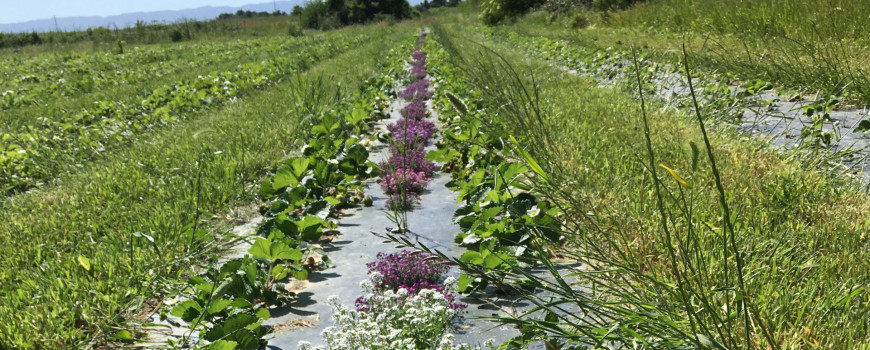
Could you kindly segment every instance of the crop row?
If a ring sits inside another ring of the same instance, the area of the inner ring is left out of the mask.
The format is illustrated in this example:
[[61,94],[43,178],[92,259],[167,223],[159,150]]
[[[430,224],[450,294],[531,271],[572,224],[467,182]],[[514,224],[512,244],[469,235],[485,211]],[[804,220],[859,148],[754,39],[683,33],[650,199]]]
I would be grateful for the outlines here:
[[[464,346],[454,347],[452,330],[461,313],[468,305],[457,300],[454,277],[444,277],[449,268],[447,261],[432,254],[406,250],[391,254],[379,253],[376,260],[368,263],[368,278],[361,283],[361,296],[356,299],[353,306],[342,305],[337,295],[328,299],[333,309],[333,325],[321,332],[327,346],[312,348],[308,341],[299,341],[300,350],[345,349],[480,349]],[[387,207],[393,212],[387,216],[399,226],[392,232],[403,233],[408,231],[406,218],[402,213],[420,208],[416,205],[428,181],[438,167],[430,161],[424,159],[424,147],[433,140],[437,130],[435,124],[427,120],[431,115],[428,103],[434,93],[429,88],[426,53],[421,50],[429,32],[422,32],[405,73],[405,86],[398,91],[397,98],[409,101],[400,111],[403,118],[387,126],[389,134],[385,136],[390,159],[381,164],[382,174],[380,184],[387,198]]]
[[508,272],[535,265],[538,261],[536,250],[560,241],[559,221],[560,210],[532,190],[529,179],[543,174],[534,161],[526,156],[520,145],[497,121],[486,108],[481,95],[470,87],[464,72],[450,62],[449,54],[434,41],[428,49],[435,68],[432,73],[441,89],[436,90],[435,105],[440,110],[440,121],[444,125],[438,149],[429,153],[428,158],[445,164],[442,169],[450,173],[453,179],[447,186],[456,193],[462,205],[453,215],[461,230],[456,236],[455,242],[469,250],[458,259],[469,270],[486,271],[483,275],[463,273],[458,280],[458,290],[467,293],[484,290],[490,284],[501,286],[509,282],[504,279]]
[[[368,40],[368,35],[341,34],[334,36],[327,36],[318,41],[314,40],[287,55],[276,55],[273,59],[240,65],[234,70],[204,74],[195,79],[179,81],[156,88],[141,100],[131,105],[121,102],[108,100],[94,102],[92,106],[80,112],[53,119],[43,119],[40,124],[29,127],[26,132],[0,134],[0,181],[3,185],[2,191],[6,193],[18,192],[55,178],[58,167],[57,163],[83,164],[113,146],[130,142],[149,129],[178,122],[194,112],[214,106],[233,101],[243,93],[265,87],[298,71],[321,59],[335,55]],[[284,45],[274,41],[272,48],[266,50],[278,52]]]
[[[291,302],[296,295],[285,290],[284,285],[289,279],[306,280],[310,272],[332,266],[328,256],[318,245],[324,235],[336,235],[338,211],[361,204],[371,205],[372,199],[364,195],[365,180],[381,175],[378,166],[370,161],[368,147],[376,137],[372,132],[374,122],[387,116],[392,76],[396,71],[395,65],[387,64],[380,75],[370,80],[352,97],[337,108],[316,117],[305,137],[310,140],[299,154],[282,161],[261,184],[259,192],[266,204],[261,208],[265,219],[258,229],[258,236],[244,257],[231,260],[189,280],[189,286],[183,293],[188,299],[162,310],[162,317],[174,316],[184,321],[197,335],[186,337],[172,344],[179,347],[193,346],[214,349],[255,349],[265,344],[269,328],[261,323],[270,317],[270,309]],[[391,55],[400,55],[406,51],[400,45]]]
[[276,49],[287,52],[293,46],[303,42],[311,42],[310,38],[300,38],[293,39],[274,38],[238,41],[183,44],[168,46],[156,46],[134,47],[122,53],[112,52],[37,55],[25,58],[11,56],[0,63],[2,70],[0,74],[0,109],[8,109],[18,106],[42,103],[48,99],[69,98],[85,93],[130,84],[135,84],[186,69],[199,69],[221,62],[239,61],[244,57],[254,57],[265,50]]
[[[535,162],[518,145],[517,141],[496,124],[484,121],[496,121],[483,107],[485,102],[468,85],[463,73],[449,62],[449,55],[435,42],[426,40],[423,34],[420,50],[413,53],[406,86],[396,95],[410,102],[401,110],[403,118],[390,126],[390,160],[382,165],[381,187],[389,198],[390,216],[400,226],[387,236],[404,246],[416,246],[400,234],[409,228],[400,212],[412,210],[436,168],[431,161],[442,163],[442,170],[450,173],[453,179],[447,186],[457,192],[462,205],[453,215],[461,230],[456,237],[456,243],[468,249],[460,258],[446,256],[419,245],[425,252],[404,252],[378,255],[378,260],[369,264],[369,279],[363,283],[363,296],[356,300],[355,310],[332,300],[335,325],[322,332],[329,348],[462,349],[481,349],[477,346],[455,345],[451,331],[454,319],[466,305],[456,301],[453,287],[464,293],[486,292],[490,282],[503,290],[517,282],[507,276],[538,263],[539,249],[556,244],[560,238],[558,217],[561,211],[532,190],[528,182],[532,177],[545,176]],[[448,278],[442,282],[446,259],[461,266],[463,271],[458,280]],[[409,151],[422,149],[437,134],[441,135],[436,150],[419,159]],[[426,101],[434,98],[432,105],[440,110],[439,126],[425,120],[430,115]],[[309,345],[301,341],[301,349],[310,349]],[[437,89],[429,90],[430,80]]]

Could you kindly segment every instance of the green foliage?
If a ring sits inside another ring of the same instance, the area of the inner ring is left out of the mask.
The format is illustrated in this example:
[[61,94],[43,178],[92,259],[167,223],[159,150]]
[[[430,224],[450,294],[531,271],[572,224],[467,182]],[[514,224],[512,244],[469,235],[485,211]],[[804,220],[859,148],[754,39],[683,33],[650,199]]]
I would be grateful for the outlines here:
[[547,245],[556,244],[560,241],[559,223],[555,218],[561,215],[561,210],[531,191],[530,179],[543,174],[533,161],[534,169],[505,157],[512,147],[522,148],[503,128],[487,120],[486,115],[479,107],[483,102],[478,99],[463,101],[459,96],[476,97],[465,83],[464,74],[449,63],[446,51],[433,44],[427,44],[428,60],[436,69],[433,74],[443,82],[436,92],[435,102],[440,110],[444,125],[438,150],[429,152],[426,158],[444,163],[443,170],[450,172],[454,179],[446,185],[458,193],[457,201],[463,204],[454,212],[454,220],[462,231],[456,235],[455,242],[469,250],[459,260],[471,269],[481,273],[473,277],[463,273],[458,282],[458,290],[464,292],[482,290],[492,282],[502,288],[508,281],[504,277],[516,269],[534,266],[538,261],[535,250]]
[[[95,162],[62,156],[53,176],[62,180],[0,201],[0,215],[5,223],[0,230],[0,242],[4,248],[0,264],[0,348],[78,348],[105,342],[104,336],[130,343],[129,334],[118,330],[118,325],[138,313],[145,298],[168,295],[179,279],[190,275],[192,266],[203,266],[227,239],[221,234],[229,226],[250,218],[247,208],[257,197],[257,186],[265,171],[286,155],[286,150],[303,146],[299,138],[308,129],[307,115],[296,109],[296,100],[288,97],[297,91],[288,77],[303,79],[329,75],[329,87],[341,86],[338,99],[351,99],[358,87],[380,70],[380,62],[397,40],[410,36],[411,29],[402,25],[389,28],[359,27],[352,33],[339,31],[316,36],[320,42],[344,44],[327,56],[307,56],[296,68],[259,89],[244,90],[233,102],[180,112],[168,126],[135,135],[135,141],[108,147]],[[133,90],[151,91],[154,85],[196,80],[198,74],[209,74],[191,66],[242,72],[236,65],[282,56],[295,56],[291,52],[310,47],[288,39],[282,28],[281,34],[266,39],[231,41],[190,41],[178,45],[126,47],[124,55],[72,50],[66,53],[38,54],[32,63],[20,65],[34,69],[41,82],[62,70],[66,75],[81,67],[92,67],[95,71],[85,74],[104,82],[99,93],[56,97],[58,105],[70,99],[88,106],[96,100],[124,101],[125,95],[108,95],[124,90],[123,80],[139,82]],[[6,65],[12,55],[3,58],[4,74],[23,76],[16,65]],[[2,128],[12,127],[9,117],[21,114],[18,109],[0,115]],[[238,345],[237,341],[215,341],[208,348],[226,348]],[[327,110],[339,106],[333,101],[321,100],[318,107]],[[344,41],[359,34],[373,38],[356,43]],[[267,273],[265,261],[253,259],[252,263]],[[301,226],[311,232],[312,218]],[[280,47],[283,42],[288,46],[275,52],[268,47]],[[274,265],[296,265],[283,259]],[[134,75],[139,68],[146,78]],[[141,102],[134,94],[129,101]],[[47,83],[56,83],[56,74]]]
[[506,20],[515,18],[528,12],[532,9],[543,4],[544,0],[484,0],[480,6],[481,10],[480,17],[483,22],[489,25],[494,25]]
[[389,0],[376,2],[367,0],[315,0],[307,3],[301,11],[301,23],[308,28],[325,30],[337,28],[345,25],[366,23],[387,19],[400,20],[412,18],[412,9],[406,0]]
[[184,38],[182,33],[180,30],[176,29],[170,33],[170,38],[172,42],[179,42],[183,40]]
[[315,117],[316,121],[311,124],[308,144],[303,148],[301,156],[289,158],[281,163],[261,184],[259,192],[262,199],[269,201],[268,210],[264,211],[265,219],[259,230],[264,237],[277,235],[312,242],[319,240],[321,235],[320,227],[334,228],[336,224],[328,220],[337,210],[365,203],[364,180],[381,175],[379,165],[368,160],[369,152],[362,142],[370,139],[371,126],[388,107],[385,103],[390,82],[385,75],[370,80],[366,86],[360,90],[355,99]]
[[[551,67],[555,63],[602,77],[622,69],[634,72],[635,66],[619,67],[613,62],[632,62],[631,55],[620,57],[619,49],[597,50],[548,36],[546,41],[523,35],[501,40],[494,36],[479,45],[469,43],[481,37],[466,33],[467,26],[447,29],[435,27],[438,40],[458,43],[449,52],[462,56],[450,62],[463,66],[471,91],[481,91],[483,107],[493,115],[488,119],[513,133],[533,162],[517,148],[506,147],[508,159],[522,159],[530,170],[536,163],[546,175],[529,179],[531,189],[567,211],[559,218],[568,245],[555,254],[564,259],[558,265],[545,248],[534,253],[545,269],[544,277],[515,268],[506,278],[524,279],[544,295],[516,289],[521,298],[540,307],[530,313],[500,318],[501,323],[519,326],[523,334],[502,346],[521,346],[540,340],[555,348],[583,347],[590,343],[618,347],[680,348],[784,348],[826,346],[852,348],[866,343],[866,298],[859,301],[853,296],[866,294],[867,272],[867,236],[852,234],[866,230],[868,200],[854,181],[816,165],[830,160],[812,155],[768,149],[765,144],[723,128],[701,131],[709,110],[701,105],[701,117],[663,111],[664,104],[648,98],[647,57],[639,56],[637,82],[627,94],[621,81],[616,88],[600,88],[594,80]],[[474,264],[484,263],[483,254],[469,254],[459,261],[467,273],[458,283],[466,289],[489,279],[492,273]],[[837,99],[823,98],[804,112],[825,121]],[[746,81],[746,97],[769,88],[767,81]],[[727,92],[707,83],[698,97],[710,90],[714,97]],[[724,99],[718,110],[737,100]],[[699,72],[696,82],[707,78],[706,71]],[[637,93],[647,97],[641,106]]]
[[[177,122],[182,116],[231,102],[247,93],[267,87],[301,69],[305,69],[309,62],[332,56],[364,41],[365,35],[349,35],[330,40],[307,37],[289,39],[279,38],[232,46],[236,50],[245,50],[257,47],[259,51],[276,54],[265,60],[238,64],[225,71],[202,73],[194,78],[169,82],[141,95],[130,104],[110,99],[94,101],[81,111],[65,114],[38,124],[29,124],[21,131],[2,134],[0,149],[7,152],[0,157],[0,177],[4,193],[16,193],[30,188],[38,183],[52,180],[57,174],[58,159],[86,159],[97,158],[105,148],[129,143],[136,137],[153,129]],[[146,75],[137,69],[132,75],[88,76],[77,82],[56,82],[32,88],[23,87],[3,95],[0,102],[4,108],[26,108],[28,104],[47,98],[52,94],[65,92],[73,96],[81,95],[84,89],[95,90],[97,86],[127,85],[126,79],[137,79]],[[152,58],[161,52],[146,51],[133,54]],[[106,59],[123,63],[123,57],[100,55]],[[206,46],[203,51],[219,49],[224,45]],[[84,61],[80,69],[90,70]]]
[[[258,245],[256,244],[251,249],[255,257],[265,261],[259,262],[250,257],[232,260],[199,276],[193,277],[188,280],[190,298],[172,307],[170,314],[190,324],[190,332],[196,331],[201,334],[197,341],[220,342],[216,346],[229,346],[223,342],[234,342],[237,349],[256,349],[267,342],[262,338],[269,332],[269,327],[263,326],[262,322],[270,317],[267,307],[286,302],[288,297],[271,289],[276,275],[260,267],[264,264],[271,265],[283,259],[290,261],[295,256],[285,251],[275,253],[279,256],[268,259],[256,254]],[[188,346],[189,337],[185,336],[178,342],[170,345],[181,347]],[[297,259],[301,259],[302,253],[299,251]]]
[[303,35],[304,35],[304,31],[301,25],[295,22],[288,25],[288,34],[292,37],[299,37]]
[[[315,123],[305,137],[313,140],[304,148],[301,157],[292,157],[282,162],[261,184],[259,192],[262,198],[269,200],[268,209],[264,211],[265,219],[259,228],[260,237],[254,241],[245,257],[222,264],[219,269],[191,279],[190,284],[203,293],[193,293],[189,299],[174,307],[171,314],[191,324],[190,328],[202,334],[202,339],[211,342],[221,341],[234,342],[238,348],[255,348],[266,343],[263,337],[267,331],[258,325],[269,315],[267,308],[285,304],[295,297],[278,283],[291,278],[305,280],[313,270],[331,267],[331,263],[324,251],[317,246],[325,230],[336,229],[335,215],[339,209],[363,203],[363,181],[378,175],[378,165],[368,161],[369,153],[356,137],[366,137],[370,132],[376,108],[384,108],[379,102],[385,94],[392,69],[387,69],[384,74],[368,81],[348,100],[339,102],[339,106],[313,118]],[[177,346],[188,346],[186,337]],[[227,314],[219,314],[229,307]],[[229,315],[225,320],[219,317]]]
[[[832,119],[830,114],[839,103],[839,98],[831,96],[827,99],[814,102],[803,107],[804,114],[809,117],[812,124],[803,126],[801,130],[801,144],[806,147],[828,147],[839,142],[839,122]],[[833,132],[824,129],[825,124],[831,125]]]

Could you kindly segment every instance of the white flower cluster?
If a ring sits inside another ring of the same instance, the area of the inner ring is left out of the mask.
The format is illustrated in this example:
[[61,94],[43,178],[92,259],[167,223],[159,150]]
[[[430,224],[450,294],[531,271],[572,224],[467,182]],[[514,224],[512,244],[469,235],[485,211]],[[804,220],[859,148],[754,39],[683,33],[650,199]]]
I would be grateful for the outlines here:
[[[423,289],[413,296],[406,289],[379,291],[374,288],[371,280],[364,281],[361,285],[363,296],[368,302],[368,310],[358,311],[341,304],[337,296],[330,297],[329,302],[333,309],[334,326],[326,328],[322,334],[327,344],[327,349],[339,349],[358,350],[362,349],[381,350],[403,349],[412,350],[421,349],[454,350],[480,350],[480,347],[473,347],[466,345],[454,345],[454,335],[449,331],[457,311],[450,307],[450,301],[445,298],[444,293],[452,290],[455,279],[449,278],[444,292],[431,289]],[[310,343],[302,341],[298,345],[300,350],[316,350],[324,347],[312,348]],[[375,280],[381,276],[374,272],[371,277]],[[491,340],[484,345],[492,349]]]

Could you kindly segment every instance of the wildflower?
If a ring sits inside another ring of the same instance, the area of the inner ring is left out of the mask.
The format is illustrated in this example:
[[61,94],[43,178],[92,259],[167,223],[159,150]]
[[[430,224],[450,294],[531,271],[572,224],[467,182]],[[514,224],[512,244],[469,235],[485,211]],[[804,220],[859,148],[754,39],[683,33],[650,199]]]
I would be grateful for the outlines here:
[[394,171],[386,173],[381,179],[380,185],[386,194],[411,193],[421,193],[425,188],[429,181],[429,180],[425,173],[421,172],[416,172],[411,169],[395,169]]
[[419,120],[428,117],[428,112],[425,103],[421,100],[415,99],[408,104],[400,110],[401,115],[405,118]]
[[387,173],[395,169],[409,169],[415,172],[423,172],[427,177],[433,175],[438,168],[438,167],[435,163],[425,159],[426,152],[421,148],[416,147],[407,150],[403,150],[398,152],[394,152],[387,162],[380,163],[380,167],[383,173]]
[[423,120],[401,119],[395,123],[387,127],[392,136],[394,143],[398,144],[404,148],[414,148],[424,146],[429,140],[433,138],[437,128],[434,123]]
[[430,83],[427,79],[423,78],[412,83],[406,86],[405,89],[397,94],[399,97],[407,100],[420,99],[428,99],[432,97],[433,93],[432,91],[428,90]]
[[419,253],[406,250],[397,253],[390,254],[378,253],[376,261],[366,264],[373,282],[376,278],[375,287],[382,289],[397,290],[403,287],[413,292],[422,289],[436,289],[441,286],[435,284],[448,269],[446,262],[429,253]]
[[528,215],[531,217],[535,217],[539,215],[540,211],[540,209],[535,205],[527,211],[527,215]]

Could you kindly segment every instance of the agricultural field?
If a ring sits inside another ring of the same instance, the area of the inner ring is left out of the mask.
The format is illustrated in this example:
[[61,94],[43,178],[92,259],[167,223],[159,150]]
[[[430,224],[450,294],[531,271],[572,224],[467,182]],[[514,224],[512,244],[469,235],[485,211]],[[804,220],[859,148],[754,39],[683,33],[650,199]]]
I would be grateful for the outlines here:
[[240,35],[227,19],[202,23],[200,37],[178,42],[109,40],[110,30],[91,46],[76,33],[52,33],[74,44],[44,44],[0,52],[0,220],[0,349],[134,348],[261,349],[870,349],[870,165],[866,45],[870,36],[858,29],[870,13],[862,2],[666,0],[528,1],[489,0],[401,7],[404,12],[358,24],[351,13],[314,1],[293,16],[239,20]]

